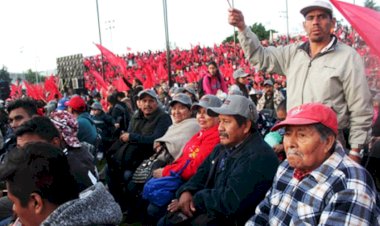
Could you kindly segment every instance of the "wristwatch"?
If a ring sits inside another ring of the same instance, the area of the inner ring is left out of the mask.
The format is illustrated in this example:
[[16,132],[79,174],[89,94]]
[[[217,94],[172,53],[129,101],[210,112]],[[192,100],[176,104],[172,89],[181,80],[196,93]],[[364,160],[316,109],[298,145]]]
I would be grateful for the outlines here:
[[359,158],[363,158],[364,154],[364,149],[361,149],[360,152],[358,152],[351,150],[349,151],[349,155],[354,156]]

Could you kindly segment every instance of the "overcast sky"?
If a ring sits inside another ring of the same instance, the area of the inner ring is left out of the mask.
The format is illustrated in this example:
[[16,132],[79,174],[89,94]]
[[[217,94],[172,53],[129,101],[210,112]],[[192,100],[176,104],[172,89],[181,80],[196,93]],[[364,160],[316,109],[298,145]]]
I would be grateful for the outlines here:
[[[100,54],[94,43],[99,43],[99,36],[96,7],[96,0],[0,0],[0,26],[2,33],[0,37],[0,67],[6,66],[9,72],[21,72],[29,69],[43,71],[55,69],[56,65],[56,58],[81,53],[85,56]],[[103,45],[115,53],[122,54],[127,52],[127,47],[131,48],[133,52],[138,51],[157,50],[165,48],[165,38],[162,0],[98,0],[102,40]],[[227,0],[167,0],[170,42],[178,47],[188,49],[192,43],[208,46],[221,43],[225,38],[233,33],[233,28],[227,23],[227,11],[229,7]],[[286,0],[234,0],[235,8],[242,9],[247,24],[251,25],[256,22],[261,22],[266,28],[274,29],[282,33],[286,33]],[[289,32],[302,32],[302,17],[299,10],[306,0],[288,0],[289,18]],[[365,0],[356,0],[355,4],[362,5]],[[338,18],[342,18],[340,14],[336,14]],[[380,0],[375,0],[378,5]]]

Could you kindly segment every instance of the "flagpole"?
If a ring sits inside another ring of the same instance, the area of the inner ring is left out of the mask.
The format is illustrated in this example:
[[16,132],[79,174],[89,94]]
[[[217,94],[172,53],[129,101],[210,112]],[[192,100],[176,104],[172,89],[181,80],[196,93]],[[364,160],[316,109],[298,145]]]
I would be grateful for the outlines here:
[[171,66],[170,51],[169,38],[168,23],[167,6],[167,1],[165,0],[163,0],[163,5],[164,17],[165,35],[166,43],[166,47],[167,55],[166,53],[167,58],[167,62],[168,76],[169,87],[172,87],[171,72]]
[[289,43],[289,37],[290,39],[289,35],[290,37],[289,30],[289,24],[288,9],[288,0],[286,0],[286,22],[287,36],[287,43]]
[[[233,32],[234,46],[234,53],[235,57],[237,57],[236,50],[236,38],[235,31],[236,33],[235,26],[233,26]],[[234,8],[234,0],[232,0],[232,8]]]
[[[99,39],[99,43],[102,47],[102,45],[101,31],[100,20],[99,11],[98,0],[96,0],[97,17],[98,25]],[[101,51],[101,74],[103,78],[104,79],[105,79],[104,68],[103,54]]]

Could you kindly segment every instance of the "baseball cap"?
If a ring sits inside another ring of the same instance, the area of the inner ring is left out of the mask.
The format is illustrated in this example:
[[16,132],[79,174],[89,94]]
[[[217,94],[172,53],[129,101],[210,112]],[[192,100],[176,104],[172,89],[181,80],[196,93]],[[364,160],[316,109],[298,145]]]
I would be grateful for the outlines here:
[[86,107],[86,104],[82,97],[78,96],[80,95],[74,95],[70,100],[65,103],[65,105],[71,107],[73,110],[81,112],[85,111]]
[[254,122],[258,119],[258,115],[257,110],[255,105],[252,101],[245,97],[240,95],[229,95],[221,106],[222,107],[212,107],[207,110],[207,114],[211,116],[216,116],[221,114],[224,115],[239,115]]
[[269,80],[265,80],[264,82],[264,86],[267,85],[273,86],[274,85],[272,81],[268,79]]
[[58,112],[53,112],[50,117],[51,120],[54,124],[57,129],[58,129],[67,145],[71,147],[80,147],[81,145],[79,139],[77,138],[78,128],[78,122],[76,118],[70,113],[66,111],[62,111]]
[[91,109],[96,110],[103,110],[102,107],[102,106],[99,102],[95,102],[91,105]]
[[286,119],[275,125],[271,130],[274,131],[278,130],[278,129],[288,125],[308,125],[313,124],[320,123],[329,128],[337,135],[338,133],[338,125],[336,113],[329,107],[320,103],[307,103],[309,104],[304,104],[297,107],[292,108],[287,114]]
[[154,99],[158,102],[158,98],[156,92],[154,90],[150,89],[146,89],[141,91],[138,93],[138,98],[139,100],[143,99],[146,95],[148,95]]
[[170,106],[172,106],[176,103],[180,103],[189,107],[190,108],[192,104],[191,98],[187,95],[183,93],[177,93],[179,94],[175,94],[171,102],[170,101]]
[[235,70],[233,74],[233,77],[234,79],[241,78],[249,76],[249,73],[246,73],[242,68],[238,68],[240,69]]
[[65,105],[66,103],[69,99],[65,97],[63,98],[62,98],[58,101],[57,108],[55,109],[60,110],[62,111],[67,109],[67,106]]
[[255,94],[262,95],[263,94],[261,90],[256,90],[252,88],[249,93],[249,95],[257,95]]
[[192,110],[196,109],[200,107],[205,108],[206,110],[211,107],[220,107],[222,105],[222,101],[217,97],[214,95],[207,94],[207,95],[202,96],[198,103],[194,103],[192,106]]
[[301,7],[300,13],[304,16],[305,16],[312,10],[317,9],[321,9],[326,11],[331,15],[332,15],[333,9],[331,4],[325,1],[319,0],[312,0],[314,1],[309,1],[302,9]]
[[187,92],[192,94],[192,95],[196,96],[196,92],[195,92],[194,88],[187,86],[189,87],[184,87],[184,91],[182,92]]

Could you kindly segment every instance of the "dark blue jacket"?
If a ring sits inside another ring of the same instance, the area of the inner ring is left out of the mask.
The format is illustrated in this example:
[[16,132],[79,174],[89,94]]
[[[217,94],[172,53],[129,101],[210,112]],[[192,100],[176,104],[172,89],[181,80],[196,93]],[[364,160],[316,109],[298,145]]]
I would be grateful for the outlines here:
[[254,214],[254,209],[265,196],[265,194],[270,187],[278,166],[278,159],[274,152],[266,143],[258,133],[256,131],[248,137],[235,149],[229,150],[224,146],[220,145],[216,146],[214,150],[198,169],[197,173],[177,191],[177,197],[186,190],[193,194],[193,200],[198,214],[206,213],[210,216],[227,218],[238,223],[238,225],[243,224]]

